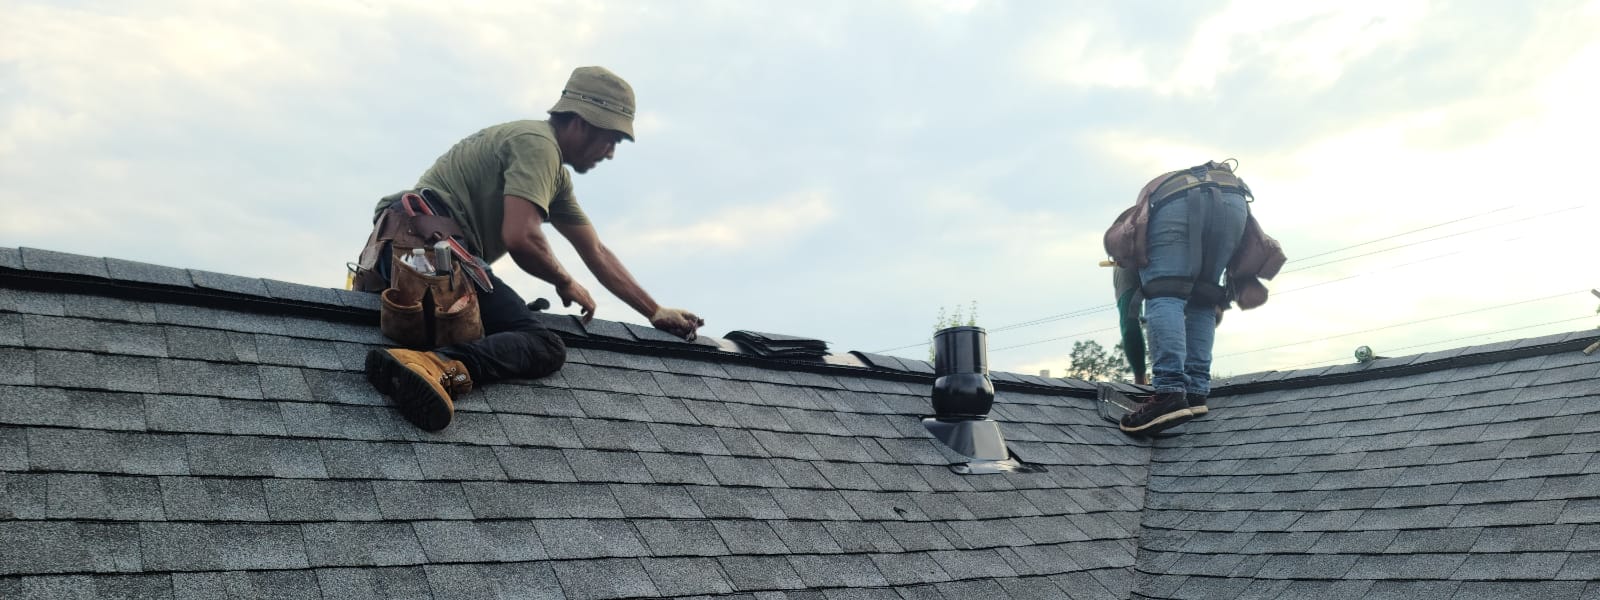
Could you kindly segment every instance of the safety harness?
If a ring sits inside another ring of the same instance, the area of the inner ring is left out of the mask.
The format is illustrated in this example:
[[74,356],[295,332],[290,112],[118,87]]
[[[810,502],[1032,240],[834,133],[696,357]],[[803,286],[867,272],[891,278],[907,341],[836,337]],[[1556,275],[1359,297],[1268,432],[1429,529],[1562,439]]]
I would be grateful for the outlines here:
[[1141,287],[1146,298],[1171,297],[1187,299],[1192,306],[1222,306],[1228,303],[1228,292],[1216,282],[1198,280],[1201,273],[1213,272],[1219,261],[1226,263],[1233,257],[1220,257],[1206,251],[1212,244],[1219,228],[1213,226],[1213,215],[1220,215],[1221,194],[1225,192],[1242,194],[1248,203],[1254,200],[1249,186],[1224,163],[1212,161],[1173,173],[1159,183],[1150,196],[1150,217],[1179,197],[1187,200],[1188,257],[1202,257],[1198,261],[1190,260],[1190,272],[1186,275],[1154,278]]

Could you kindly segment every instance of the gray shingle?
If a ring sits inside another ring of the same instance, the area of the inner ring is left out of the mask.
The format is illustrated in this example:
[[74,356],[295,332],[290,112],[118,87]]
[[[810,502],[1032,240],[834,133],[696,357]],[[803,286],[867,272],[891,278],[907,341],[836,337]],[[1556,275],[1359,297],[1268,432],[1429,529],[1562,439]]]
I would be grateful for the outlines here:
[[[234,364],[221,364],[208,362],[173,359],[155,359],[159,370],[160,392],[174,394],[208,395],[231,398],[262,399],[261,379],[256,365]],[[127,391],[156,391],[142,389]],[[108,387],[116,385],[108,382]]]
[[1548,525],[1546,526],[1501,527],[1485,528],[1471,547],[1471,552],[1478,553],[1505,552],[1525,552],[1558,551],[1566,549],[1573,539],[1577,529],[1577,525]]
[[1564,516],[1562,511],[1567,501],[1548,501],[1464,506],[1452,522],[1451,527],[1491,526],[1502,525],[1534,525],[1555,523]]
[[526,414],[559,417],[581,417],[585,414],[578,404],[571,390],[541,386],[521,385],[506,383],[483,387],[483,394],[488,405],[497,413]]
[[1554,578],[1568,558],[1567,553],[1522,553],[1518,554],[1476,554],[1468,556],[1455,572],[1452,578],[1469,580],[1476,579],[1499,580],[1515,579],[1528,580],[1548,580]]
[[887,582],[874,563],[865,555],[794,555],[789,557],[789,561],[807,587],[873,587],[887,585]]
[[905,553],[903,554],[871,554],[870,559],[888,584],[898,586],[942,582],[951,579],[941,567],[926,553]]
[[706,456],[703,460],[719,483],[724,485],[758,487],[787,487],[776,470],[766,459],[712,456]]
[[795,569],[784,556],[729,556],[718,559],[735,590],[768,590],[797,589],[805,586]]
[[810,462],[782,459],[774,459],[769,462],[788,487],[822,489],[832,487],[831,483]]
[[771,455],[756,439],[750,432],[743,429],[719,427],[715,430],[724,447],[728,449],[729,453],[736,456],[757,457],[770,457]]
[[315,443],[319,446],[326,465],[326,477],[345,478],[418,480],[424,477],[410,444],[323,440]]
[[481,446],[470,446],[458,444],[412,444],[416,459],[424,477],[438,479],[481,480],[506,480],[507,476],[492,448]]
[[571,419],[563,417],[547,417],[512,414],[498,414],[497,416],[510,442],[520,446],[534,446],[560,448],[580,448],[584,445],[579,439]]
[[404,523],[307,523],[302,526],[306,549],[310,563],[315,566],[384,566],[425,563],[425,557],[415,534],[410,526]]
[[38,520],[46,518],[47,494],[47,479],[50,475],[0,472],[0,520]]
[[534,524],[551,558],[560,559],[611,557],[636,557],[650,555],[628,521],[612,520],[564,520],[540,520]]
[[702,518],[706,516],[692,498],[683,486],[611,484],[610,488],[625,515],[631,518]]
[[683,453],[709,455],[726,455],[730,453],[714,429],[707,427],[654,423],[649,423],[648,428],[665,451]]
[[533,523],[525,521],[422,521],[411,524],[429,562],[512,562],[546,560],[548,556],[537,534]]
[[769,524],[792,554],[812,554],[841,553],[842,549],[822,523],[807,521],[773,521]]
[[138,524],[138,536],[142,550],[144,568],[151,570],[184,570],[303,569],[309,565],[300,526],[284,524],[146,523]]
[[18,247],[22,267],[27,270],[45,273],[52,273],[102,278],[109,278],[105,259],[26,247]]
[[711,521],[701,520],[641,520],[633,523],[653,556],[721,556],[729,553],[729,549]]
[[715,518],[782,519],[787,517],[773,497],[772,492],[781,490],[738,488],[703,487],[690,487],[687,491],[707,518]]
[[842,521],[824,522],[822,525],[845,553],[894,553],[903,552],[904,548],[887,531],[881,523]]
[[0,538],[8,541],[0,546],[0,575],[33,574],[72,572],[127,572],[150,568],[148,551],[141,562],[139,534],[134,525],[91,523],[0,521]]
[[321,593],[316,574],[311,571],[250,571],[240,572],[174,573],[170,576],[174,599],[201,600],[219,598],[254,598],[287,600],[297,598],[318,597]]
[[851,507],[837,491],[822,490],[772,489],[771,494],[786,515],[792,519],[823,520],[860,520]]
[[160,482],[162,501],[166,517],[172,520],[215,521],[269,521],[267,506],[260,480],[181,477],[161,477]]
[[663,594],[679,596],[690,594],[718,594],[731,592],[732,588],[717,561],[707,558],[672,558],[668,559],[641,559],[642,564],[659,591]]
[[383,518],[391,520],[448,519],[471,519],[472,515],[462,485],[456,482],[372,481],[370,494],[375,498]]
[[377,500],[369,483],[364,481],[336,481],[281,479],[268,479],[262,481],[268,512],[275,521],[344,521],[377,520],[382,517]]
[[928,554],[952,579],[967,579],[1005,577],[1013,577],[1018,575],[999,554],[992,550],[953,550],[949,551],[933,551]]
[[172,474],[176,475],[189,474],[191,464],[185,458],[184,439],[178,436],[80,430],[30,429],[26,432],[29,464],[33,470],[50,470],[157,475]]
[[435,600],[474,600],[484,598],[524,598],[542,600],[564,600],[569,597],[562,593],[562,585],[550,563],[520,563],[465,565],[427,565],[424,569]]
[[752,434],[765,450],[773,456],[803,460],[820,460],[821,456],[804,435],[797,434],[766,431],[753,431]]
[[1457,554],[1388,554],[1360,556],[1344,577],[1355,579],[1448,579],[1465,560],[1466,556]]
[[543,484],[512,482],[466,482],[462,484],[474,516],[479,519],[524,518],[620,518],[624,513],[607,486],[600,484],[575,484],[555,483]]
[[740,427],[738,421],[734,419],[726,404],[721,402],[683,399],[683,403],[699,423],[709,426],[718,427]]
[[557,576],[567,593],[567,597],[576,600],[658,596],[660,593],[639,561],[634,559],[612,559],[604,560],[570,561],[556,563],[554,567]]
[[1551,582],[1541,581],[1495,582],[1464,581],[1454,589],[1452,600],[1483,600],[1513,598],[1576,598],[1584,591],[1584,582]]
[[700,456],[651,453],[640,454],[645,467],[655,482],[704,485],[715,485],[717,481],[704,460]]
[[785,554],[790,552],[768,523],[764,521],[742,520],[720,520],[711,522],[726,545],[729,551],[735,554]]
[[315,570],[323,597],[352,600],[433,600],[426,573],[422,567],[393,567],[389,568],[328,568]]
[[954,546],[941,530],[931,522],[886,522],[881,524],[893,539],[907,551],[942,550],[954,549]]
[[561,450],[542,448],[503,447],[494,447],[494,452],[507,476],[514,480],[523,480],[561,482],[575,482],[576,478]]
[[599,482],[649,483],[653,481],[639,454],[631,452],[568,449],[563,451],[565,458],[579,481]]

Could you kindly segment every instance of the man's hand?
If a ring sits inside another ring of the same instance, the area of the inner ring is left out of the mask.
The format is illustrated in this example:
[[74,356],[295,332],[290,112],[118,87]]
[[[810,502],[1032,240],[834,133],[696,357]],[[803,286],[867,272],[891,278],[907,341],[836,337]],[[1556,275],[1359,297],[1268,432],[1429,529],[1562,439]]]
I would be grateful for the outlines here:
[[582,315],[582,322],[587,325],[593,318],[595,311],[595,303],[586,288],[574,280],[570,279],[565,284],[557,286],[556,290],[559,297],[562,301],[564,307],[569,307],[575,302],[580,306]]
[[704,320],[690,312],[682,309],[659,307],[650,319],[651,324],[655,327],[691,341],[696,340],[696,329],[704,324]]

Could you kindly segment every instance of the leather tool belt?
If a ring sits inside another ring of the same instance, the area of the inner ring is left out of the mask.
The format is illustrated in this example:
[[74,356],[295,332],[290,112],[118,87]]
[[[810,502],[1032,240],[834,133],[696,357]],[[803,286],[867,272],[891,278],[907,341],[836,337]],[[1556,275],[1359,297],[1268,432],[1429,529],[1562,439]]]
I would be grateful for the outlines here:
[[[460,243],[465,236],[458,224],[446,214],[441,214],[434,209],[445,206],[431,189],[402,193],[399,199],[381,212],[357,264],[352,286],[355,290],[380,293],[381,306],[380,327],[383,334],[404,347],[427,350],[482,338],[484,334],[478,307],[477,291],[493,291],[484,264]],[[454,267],[447,272],[421,273],[404,260],[418,247],[433,261],[433,247],[443,241],[451,250]]]

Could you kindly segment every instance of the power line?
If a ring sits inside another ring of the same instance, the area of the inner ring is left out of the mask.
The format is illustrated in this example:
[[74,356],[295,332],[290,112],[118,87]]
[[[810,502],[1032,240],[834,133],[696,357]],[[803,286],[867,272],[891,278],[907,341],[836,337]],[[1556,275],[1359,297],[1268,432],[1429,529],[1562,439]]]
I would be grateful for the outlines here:
[[[1511,332],[1593,318],[1593,314],[1517,327],[1491,332],[1481,333],[1395,348],[1387,351],[1395,352],[1469,339],[1502,334]],[[1286,371],[1343,360],[1342,358],[1322,360],[1285,367]]]
[[1459,236],[1553,215],[1584,207],[1580,205],[1561,209],[1510,221],[1505,221],[1482,227],[1400,245],[1375,251],[1337,259],[1281,272],[1280,274],[1287,274],[1316,268],[1341,262],[1374,255]]
[[[1383,253],[1544,217],[1586,207],[1577,205],[1514,220],[1501,222],[1482,227],[1329,261],[1281,272],[1280,275],[1309,270],[1328,265]],[[987,329],[988,333],[997,333],[1025,328],[1089,315],[1116,309],[1114,304],[1106,304],[1061,313]],[[1488,211],[1366,241],[1287,262],[1291,264],[1411,234],[1482,217],[1514,208],[1507,206]],[[1329,281],[1274,293],[1279,296],[1292,292],[1355,278],[1360,276],[1415,264],[1460,253],[1460,251],[1384,269],[1374,270]],[[922,340],[915,343],[874,351],[878,354],[913,348],[928,344],[930,340]],[[1067,338],[1054,338],[1006,348],[1019,347]]]
[[1365,333],[1369,333],[1388,329],[1409,326],[1439,320],[1483,312],[1557,298],[1587,291],[1581,289],[1574,292],[1567,292],[1541,297],[1443,315],[1412,321],[1393,324],[1364,330],[1349,332],[1321,338],[1305,340],[1223,355],[1215,358],[1223,358],[1230,357],[1324,341]]
[[1106,328],[1076,333],[1064,336],[1003,347],[988,350],[991,354],[995,352],[1040,344],[1050,342],[1075,338],[1108,331],[1117,330],[1121,328],[1114,326]]
[[1301,258],[1290,260],[1285,264],[1290,264],[1324,256],[1367,245],[1403,236],[1481,217],[1511,209],[1514,205],[1509,205],[1485,212],[1423,227],[1375,239]]

